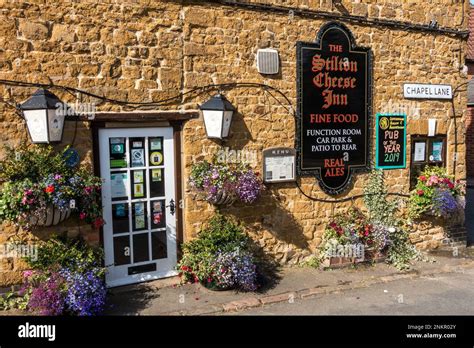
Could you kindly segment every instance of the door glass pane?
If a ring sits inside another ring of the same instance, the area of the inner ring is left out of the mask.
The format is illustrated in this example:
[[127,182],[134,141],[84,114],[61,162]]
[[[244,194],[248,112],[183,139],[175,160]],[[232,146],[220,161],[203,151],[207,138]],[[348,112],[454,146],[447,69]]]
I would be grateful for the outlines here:
[[125,138],[121,137],[115,138],[109,138],[109,152],[110,168],[127,168],[126,156],[125,143]]
[[165,200],[157,200],[155,201],[151,201],[151,204],[150,204],[152,212],[151,217],[151,228],[153,229],[166,227],[165,214]]
[[138,138],[129,138],[130,150],[131,167],[141,167],[145,166],[145,139],[142,137]]
[[164,168],[158,168],[154,169],[150,169],[149,171],[150,183],[150,197],[161,197],[165,195],[165,189],[164,172]]
[[136,170],[132,171],[132,193],[133,191],[132,197],[133,199],[142,198],[146,197],[146,179],[145,170]]
[[129,216],[128,203],[121,203],[117,204],[112,204],[112,217],[113,233],[120,233],[129,232]]
[[133,230],[136,231],[144,230],[148,228],[147,219],[146,205],[145,202],[138,202],[136,203],[132,203],[132,212],[133,220],[132,222],[133,226]]
[[142,234],[137,234],[133,235],[133,256],[134,262],[139,262],[148,261],[149,259],[149,249],[148,238],[149,234],[147,233],[140,233]]
[[152,259],[158,259],[167,258],[167,240],[166,231],[159,231],[157,232],[153,232],[151,233],[152,251]]
[[125,236],[114,237],[113,241],[114,247],[114,261],[115,265],[120,265],[129,264],[130,262],[130,244],[129,235]]
[[150,166],[157,166],[162,165],[163,161],[163,156],[162,152],[156,151],[154,151],[150,153]]
[[110,174],[111,189],[111,193],[112,201],[128,200],[128,188],[127,173],[125,172],[115,172]]

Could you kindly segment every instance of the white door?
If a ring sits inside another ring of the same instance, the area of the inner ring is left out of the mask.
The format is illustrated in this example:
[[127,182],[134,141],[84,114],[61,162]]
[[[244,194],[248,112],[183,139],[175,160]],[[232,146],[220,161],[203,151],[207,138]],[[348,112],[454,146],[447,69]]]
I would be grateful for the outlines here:
[[169,127],[158,128],[132,128],[100,129],[99,134],[100,168],[104,181],[102,193],[105,224],[103,228],[107,286],[111,287],[134,283],[176,275],[176,261],[177,257],[176,240],[176,223],[175,212],[176,208],[173,130]]

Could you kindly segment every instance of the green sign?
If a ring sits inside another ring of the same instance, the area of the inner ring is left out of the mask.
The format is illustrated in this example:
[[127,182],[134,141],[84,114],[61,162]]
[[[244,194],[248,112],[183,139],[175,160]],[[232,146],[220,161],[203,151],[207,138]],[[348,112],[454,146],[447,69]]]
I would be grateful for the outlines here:
[[406,114],[376,114],[376,169],[401,169],[406,168]]

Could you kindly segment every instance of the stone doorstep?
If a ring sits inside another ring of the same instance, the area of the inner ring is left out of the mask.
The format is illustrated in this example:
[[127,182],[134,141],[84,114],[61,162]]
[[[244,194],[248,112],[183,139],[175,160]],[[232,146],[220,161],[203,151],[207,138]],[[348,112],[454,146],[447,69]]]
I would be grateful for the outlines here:
[[241,311],[246,309],[279,303],[299,299],[305,299],[312,298],[318,295],[325,294],[339,293],[343,291],[362,288],[377,284],[390,282],[405,279],[413,279],[419,277],[432,277],[440,274],[460,272],[465,268],[473,266],[474,262],[467,262],[453,266],[444,266],[435,272],[431,271],[425,273],[415,270],[406,273],[389,275],[371,279],[364,279],[357,283],[347,283],[345,282],[335,286],[318,286],[313,288],[297,290],[274,295],[259,297],[257,296],[218,305],[214,305],[204,308],[198,308],[194,310],[165,313],[164,315],[211,315],[223,312],[232,312]]

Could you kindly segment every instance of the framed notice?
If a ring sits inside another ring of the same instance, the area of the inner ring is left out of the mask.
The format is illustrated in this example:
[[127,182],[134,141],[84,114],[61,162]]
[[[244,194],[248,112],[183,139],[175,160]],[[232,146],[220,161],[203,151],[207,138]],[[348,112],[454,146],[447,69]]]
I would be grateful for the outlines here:
[[295,181],[296,177],[296,151],[292,148],[280,148],[271,148],[263,150],[263,179],[265,183],[290,182]]
[[329,22],[321,27],[315,43],[297,42],[297,70],[298,112],[296,138],[297,162],[297,174],[303,176],[315,176],[322,190],[331,195],[341,194],[349,187],[353,174],[358,171],[367,171],[369,167],[369,122],[371,111],[371,91],[372,57],[371,48],[357,47],[351,31],[341,23]]
[[376,114],[376,169],[397,169],[406,168],[406,114]]

